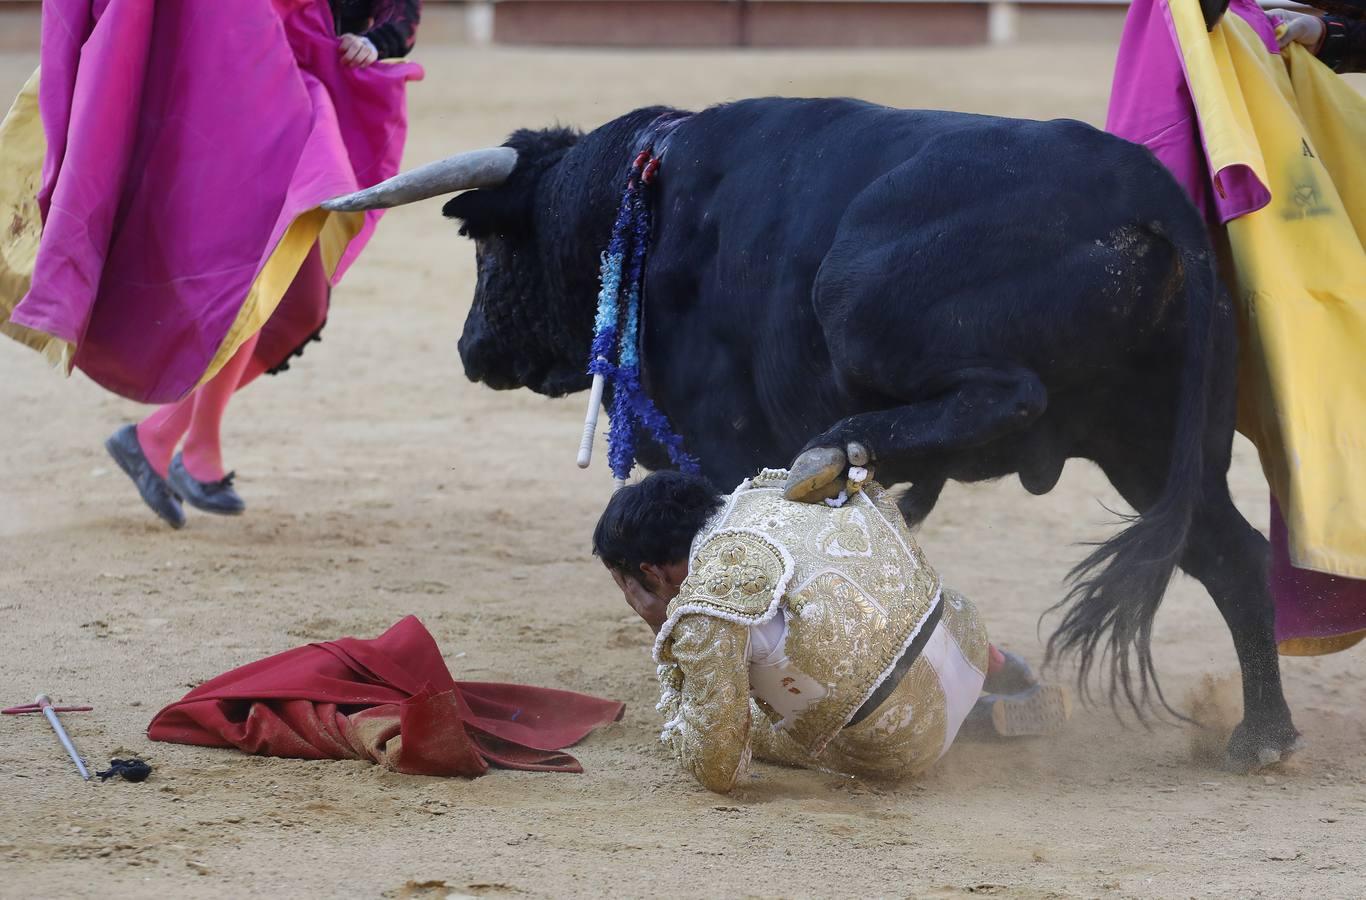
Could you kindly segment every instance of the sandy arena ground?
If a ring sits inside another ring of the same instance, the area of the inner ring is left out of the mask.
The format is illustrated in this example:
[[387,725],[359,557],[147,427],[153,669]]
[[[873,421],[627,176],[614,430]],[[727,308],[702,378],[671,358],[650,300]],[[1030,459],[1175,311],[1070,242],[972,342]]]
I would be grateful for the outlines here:
[[[705,793],[677,770],[660,747],[647,635],[588,552],[589,532],[611,486],[602,464],[583,474],[573,464],[583,397],[553,403],[527,393],[496,393],[464,381],[455,348],[473,283],[473,254],[431,202],[393,213],[336,298],[326,337],[288,375],[245,391],[227,418],[226,451],[252,509],[238,521],[194,515],[182,533],[163,528],[102,451],[104,436],[140,411],[77,377],[65,382],[23,347],[0,343],[0,654],[4,702],[23,702],[40,691],[98,708],[65,720],[89,760],[140,753],[157,767],[145,785],[80,783],[42,720],[0,721],[0,896],[646,896],[1362,896],[1366,891],[1360,849],[1366,837],[1366,700],[1361,653],[1285,663],[1287,685],[1308,748],[1283,772],[1244,778],[1220,773],[1188,730],[1124,728],[1106,709],[1081,710],[1066,736],[1009,748],[960,745],[925,779],[893,789],[764,766],[731,798]],[[473,781],[401,777],[361,763],[278,760],[148,742],[143,731],[155,709],[226,669],[311,640],[374,635],[408,612],[430,626],[458,678],[558,685],[626,700],[627,716],[578,747],[584,776],[495,772]],[[886,53],[604,53],[422,48],[429,78],[412,89],[411,162],[498,141],[512,128],[561,122],[591,126],[646,102],[694,106],[753,95],[855,95],[886,103],[1102,122],[1113,49],[1071,46]],[[921,536],[939,570],[981,604],[995,639],[1039,660],[1036,617],[1060,595],[1062,574],[1109,525],[1099,501],[1118,503],[1094,469],[1075,463],[1050,497],[1031,498],[1014,482],[951,490]],[[1157,625],[1158,661],[1170,694],[1236,717],[1222,679],[1237,673],[1231,643],[1210,601],[1184,578],[1174,586]],[[1266,525],[1265,489],[1255,459],[1242,444],[1233,476],[1236,496],[1253,522]],[[0,93],[12,95],[36,57],[0,56]]]

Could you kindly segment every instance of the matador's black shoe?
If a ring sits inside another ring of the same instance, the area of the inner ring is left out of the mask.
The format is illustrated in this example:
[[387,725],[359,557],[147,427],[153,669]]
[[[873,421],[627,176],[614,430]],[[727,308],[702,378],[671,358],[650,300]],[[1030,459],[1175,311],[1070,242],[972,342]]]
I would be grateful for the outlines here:
[[984,692],[994,694],[1014,694],[1026,691],[1038,684],[1039,679],[1027,662],[1019,655],[1010,651],[1003,651],[1004,663],[996,672],[987,674],[983,688]]
[[167,482],[153,469],[138,441],[135,425],[127,425],[114,433],[105,443],[106,449],[117,464],[133,481],[146,505],[171,527],[178,529],[185,525],[185,516],[179,500]]
[[181,454],[177,453],[173,458],[169,468],[168,479],[174,492],[192,506],[202,511],[220,515],[239,515],[247,509],[245,502],[232,486],[236,473],[230,472],[220,480],[209,482],[200,482],[189,473],[184,466]]
[[1072,710],[1070,694],[1064,686],[1055,684],[1035,684],[1023,691],[1007,694],[986,693],[980,696],[960,728],[959,735],[965,738],[978,740],[1051,735],[1063,730],[1071,716]]
[[1003,737],[1041,736],[1055,734],[1065,727],[1072,714],[1070,694],[1065,686],[1054,684],[1036,684],[1025,690],[1017,693],[1001,695],[986,694],[979,699],[978,706],[989,710],[992,727],[996,735]]

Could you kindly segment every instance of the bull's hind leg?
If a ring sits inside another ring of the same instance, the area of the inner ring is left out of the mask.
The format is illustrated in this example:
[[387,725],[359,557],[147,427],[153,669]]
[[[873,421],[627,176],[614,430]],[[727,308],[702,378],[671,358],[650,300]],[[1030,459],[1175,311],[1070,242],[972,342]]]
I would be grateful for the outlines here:
[[986,367],[974,366],[935,377],[933,390],[921,389],[923,400],[846,418],[810,442],[791,466],[788,495],[792,500],[820,498],[852,462],[861,465],[865,461],[845,455],[852,447],[855,455],[866,454],[869,463],[895,471],[897,479],[916,480],[917,463],[929,457],[941,457],[977,447],[1026,427],[1043,413],[1047,404],[1047,391],[1033,371],[1016,367]]
[[1279,762],[1295,749],[1299,738],[1283,693],[1274,633],[1274,611],[1267,580],[1268,548],[1266,539],[1243,518],[1232,502],[1222,476],[1216,485],[1207,485],[1204,502],[1193,519],[1182,568],[1205,585],[1230,630],[1238,657],[1243,681],[1244,718],[1231,737],[1226,756],[1226,767],[1238,771],[1247,771]]
[[[1227,455],[1222,450],[1209,461],[1212,469],[1204,474],[1201,501],[1194,513],[1180,567],[1206,588],[1229,628],[1242,673],[1244,716],[1228,743],[1224,767],[1244,773],[1282,760],[1296,748],[1298,735],[1283,693],[1273,627],[1274,613],[1267,580],[1268,551],[1266,539],[1246,521],[1233,504],[1226,481]],[[1162,473],[1143,461],[1163,458],[1157,447],[1137,439],[1131,447],[1143,449],[1101,462],[1101,466],[1124,499],[1138,511],[1146,510],[1160,493]]]

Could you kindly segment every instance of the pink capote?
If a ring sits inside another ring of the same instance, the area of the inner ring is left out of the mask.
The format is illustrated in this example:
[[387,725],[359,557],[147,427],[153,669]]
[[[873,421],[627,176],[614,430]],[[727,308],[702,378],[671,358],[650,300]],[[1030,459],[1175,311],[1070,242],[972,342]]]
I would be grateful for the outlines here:
[[[1179,52],[1176,33],[1163,0],[1132,0],[1117,58],[1105,130],[1146,147],[1170,170],[1208,220],[1222,223],[1257,210],[1271,201],[1270,192],[1250,168],[1234,165],[1213,173],[1207,163],[1197,117]],[[1231,0],[1227,13],[1243,17],[1273,53],[1279,50],[1271,22],[1253,0]]]
[[[1302,643],[1301,638],[1323,643],[1323,649],[1317,649],[1309,655],[1346,649],[1361,639],[1359,635],[1366,626],[1366,580],[1354,579],[1295,567],[1290,560],[1288,531],[1278,504],[1273,497],[1271,501],[1270,541],[1271,551],[1269,574],[1271,592],[1275,605],[1275,637],[1285,653],[1287,642]],[[1292,655],[1307,655],[1300,650]]]
[[[361,70],[342,66],[327,0],[43,0],[40,108],[48,145],[39,200],[45,224],[29,292],[13,312],[12,321],[76,344],[75,365],[103,387],[134,400],[161,403],[177,400],[195,386],[217,351],[263,265],[293,220],[328,198],[376,183],[397,173],[406,132],[405,83],[423,77],[416,63],[380,64]],[[334,282],[359,252],[379,217],[376,211],[347,249]]]

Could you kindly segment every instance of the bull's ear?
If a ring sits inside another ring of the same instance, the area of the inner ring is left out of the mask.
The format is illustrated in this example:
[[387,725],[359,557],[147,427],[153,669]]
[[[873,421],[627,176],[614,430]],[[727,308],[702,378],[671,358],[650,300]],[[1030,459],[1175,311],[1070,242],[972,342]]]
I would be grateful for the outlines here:
[[494,235],[513,236],[527,233],[530,227],[529,205],[523,192],[506,188],[468,191],[453,198],[443,206],[443,215],[461,222],[460,234],[474,239],[483,239]]
[[499,187],[467,191],[444,204],[443,215],[462,222],[461,233],[476,240],[495,235],[510,236],[529,235],[531,231],[533,200],[542,175],[557,164],[582,136],[578,130],[557,127],[537,130],[524,129],[514,132],[503,145],[517,151],[517,166]]

